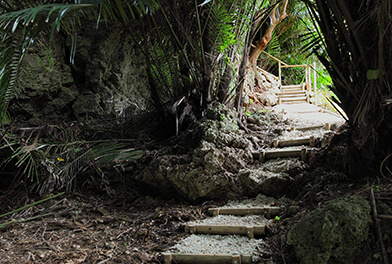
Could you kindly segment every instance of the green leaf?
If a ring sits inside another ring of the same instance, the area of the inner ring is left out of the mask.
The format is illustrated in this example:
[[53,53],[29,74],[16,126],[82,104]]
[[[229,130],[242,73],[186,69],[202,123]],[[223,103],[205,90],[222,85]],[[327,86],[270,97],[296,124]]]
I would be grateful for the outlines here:
[[370,80],[374,80],[378,79],[380,75],[380,71],[377,69],[375,70],[368,70],[366,74],[367,79]]

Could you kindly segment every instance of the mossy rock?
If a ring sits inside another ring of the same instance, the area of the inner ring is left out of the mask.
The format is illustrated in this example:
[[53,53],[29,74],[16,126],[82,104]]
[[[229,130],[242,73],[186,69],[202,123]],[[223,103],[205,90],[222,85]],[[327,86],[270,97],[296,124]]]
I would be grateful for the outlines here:
[[368,229],[371,222],[370,213],[370,204],[364,199],[359,197],[351,196],[352,197],[340,198],[327,202],[324,206],[313,211],[304,219],[295,225],[288,233],[287,242],[290,245],[294,245],[297,255],[303,264],[326,264],[329,260],[334,259],[334,263],[354,263],[354,254],[362,241],[366,241],[368,234]]

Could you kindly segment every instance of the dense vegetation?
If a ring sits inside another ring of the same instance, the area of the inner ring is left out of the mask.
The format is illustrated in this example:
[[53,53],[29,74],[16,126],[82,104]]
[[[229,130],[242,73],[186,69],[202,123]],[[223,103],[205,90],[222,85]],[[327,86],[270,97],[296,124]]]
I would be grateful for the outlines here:
[[[178,134],[184,123],[195,122],[205,116],[206,111],[216,103],[241,107],[242,86],[249,62],[254,63],[256,50],[261,40],[269,34],[267,43],[263,48],[274,54],[285,54],[289,62],[304,63],[311,52],[318,57],[331,76],[339,103],[349,117],[349,130],[345,163],[350,170],[359,163],[372,170],[377,169],[383,160],[388,157],[391,148],[389,134],[391,128],[390,89],[392,75],[389,70],[391,62],[391,5],[388,0],[368,1],[320,1],[217,0],[213,1],[138,0],[34,1],[0,1],[0,24],[1,28],[0,57],[1,78],[0,83],[0,113],[2,121],[10,121],[6,110],[11,99],[20,93],[18,84],[24,55],[35,45],[43,32],[49,33],[51,39],[57,34],[65,36],[64,41],[71,42],[70,63],[74,61],[77,31],[88,21],[94,20],[99,31],[99,24],[117,21],[136,40],[145,59],[151,105],[150,110],[158,113],[157,126],[167,136]],[[70,187],[74,175],[93,164],[97,172],[101,173],[99,164],[137,159],[141,155],[122,141],[88,142],[59,132],[63,141],[45,143],[31,139],[32,133],[27,144],[20,144],[20,138],[13,135],[4,127],[2,144],[6,150],[4,162],[12,160],[15,165],[22,168],[21,172],[38,181],[46,172],[54,179],[41,192],[54,188]],[[140,26],[140,32],[133,32],[130,27],[136,24]],[[264,60],[263,68],[275,67]],[[269,33],[272,23],[276,29]],[[306,56],[300,55],[304,50],[308,52]]]

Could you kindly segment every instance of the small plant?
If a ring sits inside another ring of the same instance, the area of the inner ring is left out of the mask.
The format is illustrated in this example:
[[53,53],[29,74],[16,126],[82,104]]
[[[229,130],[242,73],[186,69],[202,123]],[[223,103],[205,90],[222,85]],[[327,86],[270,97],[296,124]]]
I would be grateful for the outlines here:
[[280,217],[279,216],[275,216],[275,220],[279,221],[280,219]]
[[380,186],[376,185],[371,185],[371,189],[372,187],[375,191],[376,192],[380,192]]
[[251,112],[249,111],[247,111],[246,114],[249,118],[251,116]]
[[225,117],[222,115],[220,115],[220,120],[223,121],[224,121]]

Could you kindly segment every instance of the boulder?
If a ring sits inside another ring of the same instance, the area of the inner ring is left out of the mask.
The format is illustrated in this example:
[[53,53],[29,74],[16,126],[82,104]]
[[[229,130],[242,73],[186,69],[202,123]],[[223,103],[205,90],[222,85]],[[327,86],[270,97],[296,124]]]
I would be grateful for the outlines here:
[[312,264],[316,263],[320,264],[335,263],[355,263],[355,254],[361,242],[366,240],[368,236],[369,225],[371,224],[370,211],[370,206],[367,200],[354,196],[344,198],[340,198],[327,202],[324,206],[313,211],[305,218],[295,225],[289,232],[287,238],[287,243],[294,246],[297,254],[303,264]]

